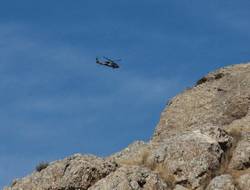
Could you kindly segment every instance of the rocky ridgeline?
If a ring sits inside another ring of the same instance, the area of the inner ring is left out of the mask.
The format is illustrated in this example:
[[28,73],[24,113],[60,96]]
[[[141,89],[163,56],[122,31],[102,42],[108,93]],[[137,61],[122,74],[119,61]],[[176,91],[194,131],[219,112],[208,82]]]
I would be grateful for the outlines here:
[[149,142],[138,141],[132,144],[122,151],[110,156],[106,158],[99,158],[94,156],[77,154],[63,160],[52,162],[45,168],[40,171],[36,171],[30,175],[21,179],[14,180],[11,186],[3,190],[118,190],[186,190],[190,189],[205,190],[250,190],[250,76],[250,64],[240,64],[233,66],[223,68],[211,73],[199,80],[193,88],[187,90],[173,98],[168,104],[162,114],[158,125],[152,138]]

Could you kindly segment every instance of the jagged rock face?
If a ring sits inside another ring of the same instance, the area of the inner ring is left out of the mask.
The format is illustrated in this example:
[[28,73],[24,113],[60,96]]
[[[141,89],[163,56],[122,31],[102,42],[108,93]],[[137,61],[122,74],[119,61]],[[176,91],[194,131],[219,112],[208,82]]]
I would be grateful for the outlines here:
[[89,190],[113,190],[111,189],[118,190],[166,190],[170,189],[168,186],[160,176],[156,173],[155,173],[151,170],[143,167],[135,166],[123,166],[125,167],[121,167],[107,177],[97,182],[96,184],[89,188]]
[[176,185],[174,189],[175,190],[188,190],[188,189],[180,185]]
[[87,189],[92,185],[99,180],[103,178],[116,169],[117,165],[116,164],[94,156],[82,156],[79,154],[70,157],[63,160],[51,163],[48,167],[44,169],[39,172],[35,172],[29,176],[26,177],[13,183],[12,187],[5,189],[8,190],[53,190],[68,190],[77,189],[82,190]]
[[146,143],[142,141],[136,141],[123,150],[108,157],[108,161],[109,160],[119,163],[121,165],[142,165],[142,164],[148,156],[150,148],[148,143]]
[[237,120],[241,120],[248,116],[249,119],[250,91],[250,64],[242,64],[220,69],[219,70],[209,74],[202,79],[195,87],[184,92],[171,100],[161,116],[161,118],[154,135],[153,140],[156,141],[166,138],[173,134],[178,134],[182,131],[191,130],[196,127],[200,128],[201,127],[208,124],[224,127],[226,127]]
[[197,82],[196,86],[178,95],[171,100],[161,115],[160,121],[151,140],[147,142],[138,141],[132,144],[120,152],[103,159],[92,156],[75,156],[51,163],[48,167],[39,172],[35,172],[29,176],[14,182],[12,186],[4,189],[8,190],[84,190],[86,189],[95,190],[166,190],[170,189],[179,190],[195,189],[200,190],[250,190],[250,110],[250,64],[241,64],[220,69],[207,75]]
[[218,176],[213,179],[210,183],[206,189],[207,190],[219,190],[217,189],[222,190],[237,190],[236,186],[234,185],[232,176],[228,175],[220,175],[222,176]]
[[[211,178],[213,173],[219,170],[221,165],[221,160],[223,159],[224,149],[227,149],[231,147],[232,138],[225,133],[225,132],[214,126],[212,126],[203,128],[206,130],[197,130],[186,132],[177,136],[172,137],[154,145],[154,147],[147,161],[150,165],[154,165],[157,167],[161,167],[161,171],[167,175],[172,176],[170,183],[180,184],[186,187],[195,189],[196,188],[206,185],[207,180]],[[219,145],[221,141],[224,146]]]
[[237,181],[238,185],[240,190],[249,190],[250,186],[250,171],[247,172],[249,173],[240,176]]
[[242,170],[246,169],[250,167],[250,132],[248,135],[244,135],[241,141],[240,139],[233,153],[232,158],[229,165],[229,168],[237,170]]

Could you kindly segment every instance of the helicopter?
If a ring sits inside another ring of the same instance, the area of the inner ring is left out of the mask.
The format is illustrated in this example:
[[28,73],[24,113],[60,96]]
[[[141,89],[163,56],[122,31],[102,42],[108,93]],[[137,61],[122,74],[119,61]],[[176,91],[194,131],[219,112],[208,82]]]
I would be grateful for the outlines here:
[[114,69],[116,69],[120,67],[117,63],[119,61],[121,61],[121,59],[117,59],[117,60],[110,59],[106,57],[104,57],[102,58],[106,60],[102,61],[100,61],[98,57],[96,57],[96,63],[102,65],[110,67]]

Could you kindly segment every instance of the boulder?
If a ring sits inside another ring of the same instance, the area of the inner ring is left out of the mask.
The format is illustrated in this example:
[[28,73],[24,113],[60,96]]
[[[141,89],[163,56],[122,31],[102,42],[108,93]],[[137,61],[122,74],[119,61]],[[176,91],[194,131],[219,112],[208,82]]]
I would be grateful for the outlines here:
[[36,171],[32,174],[24,178],[19,180],[15,180],[11,187],[3,189],[6,190],[66,190],[70,190],[74,189],[85,190],[87,189],[97,181],[106,176],[113,171],[115,171],[117,166],[115,163],[90,155],[83,155],[77,154],[63,160],[57,161],[50,163],[47,167],[40,171]]
[[186,132],[182,134],[174,136],[159,143],[155,143],[155,145],[151,148],[151,152],[147,160],[147,164],[151,166],[160,172],[164,174],[163,176],[169,176],[164,180],[171,180],[175,184],[179,184],[185,187],[194,189],[205,185],[208,180],[210,179],[214,172],[220,169],[221,163],[225,154],[225,151],[231,147],[232,137],[226,134],[226,132],[214,126],[208,126],[201,129],[203,130],[197,130]]
[[155,132],[153,136],[153,141],[161,141],[162,139],[169,138],[170,135],[180,134],[184,131],[191,130],[194,128],[209,125],[213,125],[227,128],[229,124],[237,120],[241,120],[249,116],[250,94],[250,64],[238,64],[240,65],[231,66],[220,69],[207,75],[200,80],[195,87],[187,90],[173,98],[169,103],[161,115],[160,121],[156,128]]
[[247,171],[249,172],[245,174],[240,176],[237,180],[238,185],[240,189],[241,190],[249,190],[250,188],[250,171]]
[[99,181],[91,187],[90,186],[89,190],[166,190],[170,189],[170,188],[158,174],[153,172],[149,169],[144,167],[134,166],[125,166],[118,169],[117,170],[106,177]]
[[250,133],[247,135],[246,135],[238,142],[236,147],[234,151],[233,152],[232,158],[229,165],[229,168],[237,170],[241,170],[248,169],[250,166]]
[[149,153],[149,148],[150,150],[149,144],[144,142],[145,141],[135,141],[135,142],[131,144],[126,148],[119,152],[107,157],[107,159],[117,163],[121,165],[143,165],[143,164]]
[[213,178],[209,185],[207,186],[206,190],[237,190],[236,186],[234,184],[233,179],[231,175],[220,175],[222,176],[218,176],[214,178]]

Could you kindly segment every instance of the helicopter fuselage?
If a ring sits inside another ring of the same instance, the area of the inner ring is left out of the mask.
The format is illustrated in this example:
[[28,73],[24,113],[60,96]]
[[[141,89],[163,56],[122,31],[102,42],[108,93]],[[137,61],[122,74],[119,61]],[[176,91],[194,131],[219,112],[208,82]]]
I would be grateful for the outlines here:
[[119,65],[113,61],[111,60],[109,60],[102,62],[97,59],[96,58],[96,63],[102,65],[110,67],[114,69],[120,68],[119,67]]

